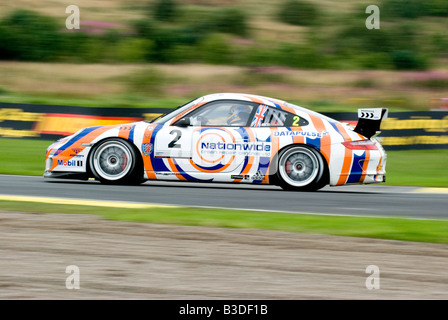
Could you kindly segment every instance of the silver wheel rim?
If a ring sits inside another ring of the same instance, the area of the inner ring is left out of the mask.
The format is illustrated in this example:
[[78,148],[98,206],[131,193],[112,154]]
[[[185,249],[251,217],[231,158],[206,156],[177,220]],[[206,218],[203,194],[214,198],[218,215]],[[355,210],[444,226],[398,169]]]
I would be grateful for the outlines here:
[[127,175],[131,168],[133,159],[131,154],[129,150],[126,146],[121,143],[114,141],[103,143],[96,151],[93,156],[93,164],[96,171],[98,175],[104,179],[109,180],[118,180],[122,178]]
[[300,187],[306,186],[315,180],[315,179],[319,173],[319,160],[314,152],[306,148],[298,147],[286,151],[281,157],[279,164],[280,174],[284,181],[291,185],[291,186]]

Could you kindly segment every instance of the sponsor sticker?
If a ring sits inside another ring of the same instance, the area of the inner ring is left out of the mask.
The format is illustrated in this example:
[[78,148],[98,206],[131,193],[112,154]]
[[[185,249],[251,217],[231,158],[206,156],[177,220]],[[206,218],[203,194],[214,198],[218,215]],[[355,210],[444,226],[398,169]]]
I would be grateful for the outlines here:
[[259,170],[253,175],[251,176],[252,180],[257,181],[261,181],[264,177],[265,176],[261,170]]
[[320,132],[300,131],[275,131],[274,134],[274,136],[302,136],[314,138],[323,138],[321,137],[330,133],[327,131]]
[[73,160],[67,160],[69,161],[63,160],[58,160],[58,165],[62,166],[71,167],[81,167],[83,165],[83,161]]

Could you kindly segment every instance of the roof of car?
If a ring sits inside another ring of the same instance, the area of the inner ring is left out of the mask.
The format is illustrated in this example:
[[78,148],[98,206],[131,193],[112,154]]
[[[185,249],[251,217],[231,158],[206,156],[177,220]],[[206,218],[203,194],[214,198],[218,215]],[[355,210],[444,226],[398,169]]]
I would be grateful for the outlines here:
[[205,100],[212,101],[230,99],[244,100],[251,101],[264,104],[283,109],[283,110],[291,112],[291,109],[321,118],[331,122],[337,122],[337,121],[324,115],[306,108],[290,103],[286,101],[275,98],[268,97],[260,95],[241,93],[213,93],[215,94],[210,94],[203,97]]

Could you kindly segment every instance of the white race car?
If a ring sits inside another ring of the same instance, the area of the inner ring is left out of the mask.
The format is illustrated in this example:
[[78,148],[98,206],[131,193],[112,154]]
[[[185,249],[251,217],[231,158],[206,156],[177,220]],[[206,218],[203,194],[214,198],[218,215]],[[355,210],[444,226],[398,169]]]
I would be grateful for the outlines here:
[[59,140],[47,149],[45,177],[87,179],[92,177],[104,183],[117,184],[138,184],[148,180],[160,180],[247,183],[256,184],[276,184],[287,190],[314,191],[326,185],[362,184],[385,182],[386,153],[375,137],[379,131],[381,121],[387,117],[387,109],[359,109],[358,114],[359,119],[356,128],[307,109],[276,99],[260,96],[236,93],[218,93],[200,97],[151,122],[144,121],[119,125],[91,127],[85,128],[72,135]]

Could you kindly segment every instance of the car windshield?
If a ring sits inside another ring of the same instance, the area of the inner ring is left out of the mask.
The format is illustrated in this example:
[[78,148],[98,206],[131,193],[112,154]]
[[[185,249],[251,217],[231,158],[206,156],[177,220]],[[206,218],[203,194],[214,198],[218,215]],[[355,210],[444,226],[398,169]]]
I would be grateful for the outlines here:
[[160,116],[150,121],[150,123],[161,124],[163,124],[172,119],[176,116],[189,108],[194,105],[200,102],[203,97],[201,97],[193,100],[189,102],[182,106],[177,107],[175,110],[169,113],[160,115]]

